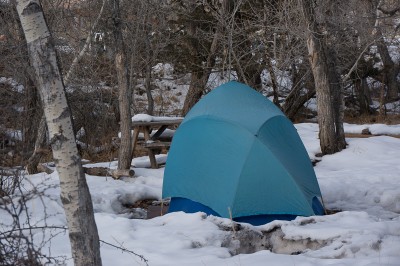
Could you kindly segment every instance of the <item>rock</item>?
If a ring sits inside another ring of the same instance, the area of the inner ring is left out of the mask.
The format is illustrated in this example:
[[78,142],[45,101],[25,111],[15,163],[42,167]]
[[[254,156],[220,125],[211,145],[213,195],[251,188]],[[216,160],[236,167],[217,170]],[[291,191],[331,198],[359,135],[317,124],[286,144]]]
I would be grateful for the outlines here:
[[372,135],[372,134],[369,129],[370,128],[366,128],[362,130],[361,133],[363,135]]

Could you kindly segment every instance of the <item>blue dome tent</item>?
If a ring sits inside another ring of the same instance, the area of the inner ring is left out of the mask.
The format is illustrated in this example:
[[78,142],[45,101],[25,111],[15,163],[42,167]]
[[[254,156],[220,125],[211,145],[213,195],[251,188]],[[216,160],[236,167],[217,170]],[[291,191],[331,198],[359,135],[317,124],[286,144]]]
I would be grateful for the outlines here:
[[210,214],[256,225],[263,224],[276,219],[290,220],[298,216],[322,215],[324,210],[320,202],[321,192],[310,160],[302,142],[294,126],[276,106],[263,96],[248,86],[237,82],[229,82],[213,90],[200,100],[187,115],[175,133],[166,164],[163,187],[163,198],[171,197],[169,212],[182,211],[191,213],[201,211]]

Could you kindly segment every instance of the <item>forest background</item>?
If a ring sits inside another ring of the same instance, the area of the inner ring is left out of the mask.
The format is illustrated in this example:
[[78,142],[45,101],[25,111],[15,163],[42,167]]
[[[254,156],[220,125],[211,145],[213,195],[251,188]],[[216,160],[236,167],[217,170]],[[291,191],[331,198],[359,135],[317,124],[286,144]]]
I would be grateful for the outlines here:
[[[294,122],[305,121],[318,121],[321,155],[332,154],[346,148],[343,121],[398,123],[399,93],[398,13],[400,9],[400,1],[315,1],[305,0],[261,1],[231,0],[211,1],[100,1],[4,1],[0,1],[0,53],[2,57],[0,64],[1,107],[0,128],[0,163],[2,172],[17,167],[24,167],[29,175],[43,170],[41,162],[54,160],[60,174],[61,196],[66,214],[75,263],[84,265],[87,258],[81,240],[97,233],[86,233],[80,229],[90,228],[97,232],[89,193],[80,161],[80,156],[93,161],[111,161],[118,156],[118,170],[130,169],[132,160],[131,119],[134,114],[143,113],[160,116],[185,116],[200,98],[217,85],[230,80],[237,80],[246,84],[268,97]],[[64,95],[64,89],[67,96],[73,122],[71,138],[67,133],[68,124],[56,124],[62,119],[70,117],[68,107],[50,106],[59,95]],[[64,171],[73,179],[64,179],[62,169],[66,154],[75,154],[74,145],[74,135],[81,155],[71,156],[77,169]],[[100,259],[97,245],[94,250],[91,264]],[[92,225],[85,227],[81,221],[90,217]],[[73,220],[79,216],[79,229],[76,233]],[[69,211],[78,209],[84,212],[77,215]],[[79,204],[80,208],[68,207],[72,203]],[[44,23],[35,21],[44,15]],[[82,195],[86,195],[88,202],[83,202]],[[1,188],[2,198],[6,190]],[[62,146],[71,149],[62,151]],[[61,111],[56,116],[54,110]]]
[[[184,116],[201,96],[220,83],[234,79],[249,85],[273,100],[291,120],[297,122],[315,118],[318,110],[315,106],[316,91],[323,87],[315,77],[314,52],[321,52],[310,46],[310,32],[323,47],[323,60],[327,66],[330,83],[329,96],[318,106],[337,110],[339,118],[346,121],[387,122],[395,121],[398,113],[399,73],[398,19],[399,1],[299,1],[295,0],[273,1],[149,1],[121,2],[117,14],[112,1],[41,1],[56,50],[74,120],[74,126],[81,152],[91,160],[113,159],[116,155],[118,143],[115,138],[120,130],[121,112],[129,105],[129,114],[146,113],[153,115]],[[33,153],[42,114],[36,83],[19,19],[12,1],[1,1],[0,52],[1,119],[0,123],[1,151],[1,166],[26,165]],[[124,55],[123,67],[126,74],[128,104],[122,106],[118,99],[122,82],[118,80],[116,58],[118,53]],[[49,155],[43,145],[39,157]],[[311,19],[307,19],[305,10],[312,10]],[[323,153],[331,153],[341,149],[340,147]],[[310,9],[303,9],[309,3]]]

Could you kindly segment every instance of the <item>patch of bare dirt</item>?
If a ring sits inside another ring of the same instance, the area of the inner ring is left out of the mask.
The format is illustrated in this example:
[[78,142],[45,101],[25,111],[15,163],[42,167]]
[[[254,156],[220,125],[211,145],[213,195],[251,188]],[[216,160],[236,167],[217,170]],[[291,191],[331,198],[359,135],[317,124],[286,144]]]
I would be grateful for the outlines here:
[[384,134],[369,134],[353,133],[346,133],[345,136],[347,138],[366,138],[378,136],[389,136],[397,138],[400,138],[400,135]]
[[166,214],[168,212],[169,202],[162,202],[158,200],[152,199],[142,199],[144,200],[139,200],[137,201],[133,204],[123,204],[123,207],[129,209],[133,212],[135,212],[139,211],[145,213],[146,213],[146,219],[149,219]]
[[373,124],[377,123],[390,125],[399,124],[400,124],[400,115],[398,114],[392,114],[384,116],[378,115],[371,115],[351,116],[345,116],[344,121],[344,122],[354,124]]

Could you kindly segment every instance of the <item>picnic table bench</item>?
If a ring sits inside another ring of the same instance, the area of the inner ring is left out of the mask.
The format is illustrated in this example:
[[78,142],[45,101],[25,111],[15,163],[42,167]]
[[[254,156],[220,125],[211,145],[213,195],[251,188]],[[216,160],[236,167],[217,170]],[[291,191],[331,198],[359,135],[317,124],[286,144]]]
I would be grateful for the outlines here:
[[[184,118],[164,119],[160,119],[162,118],[152,121],[132,121],[132,127],[134,131],[132,147],[133,154],[139,145],[146,149],[150,160],[151,168],[159,168],[155,157],[156,152],[164,148],[168,149],[171,146],[172,136],[163,136],[163,134],[167,128],[175,129],[179,126],[183,119]],[[143,133],[142,141],[140,141],[140,133]]]

